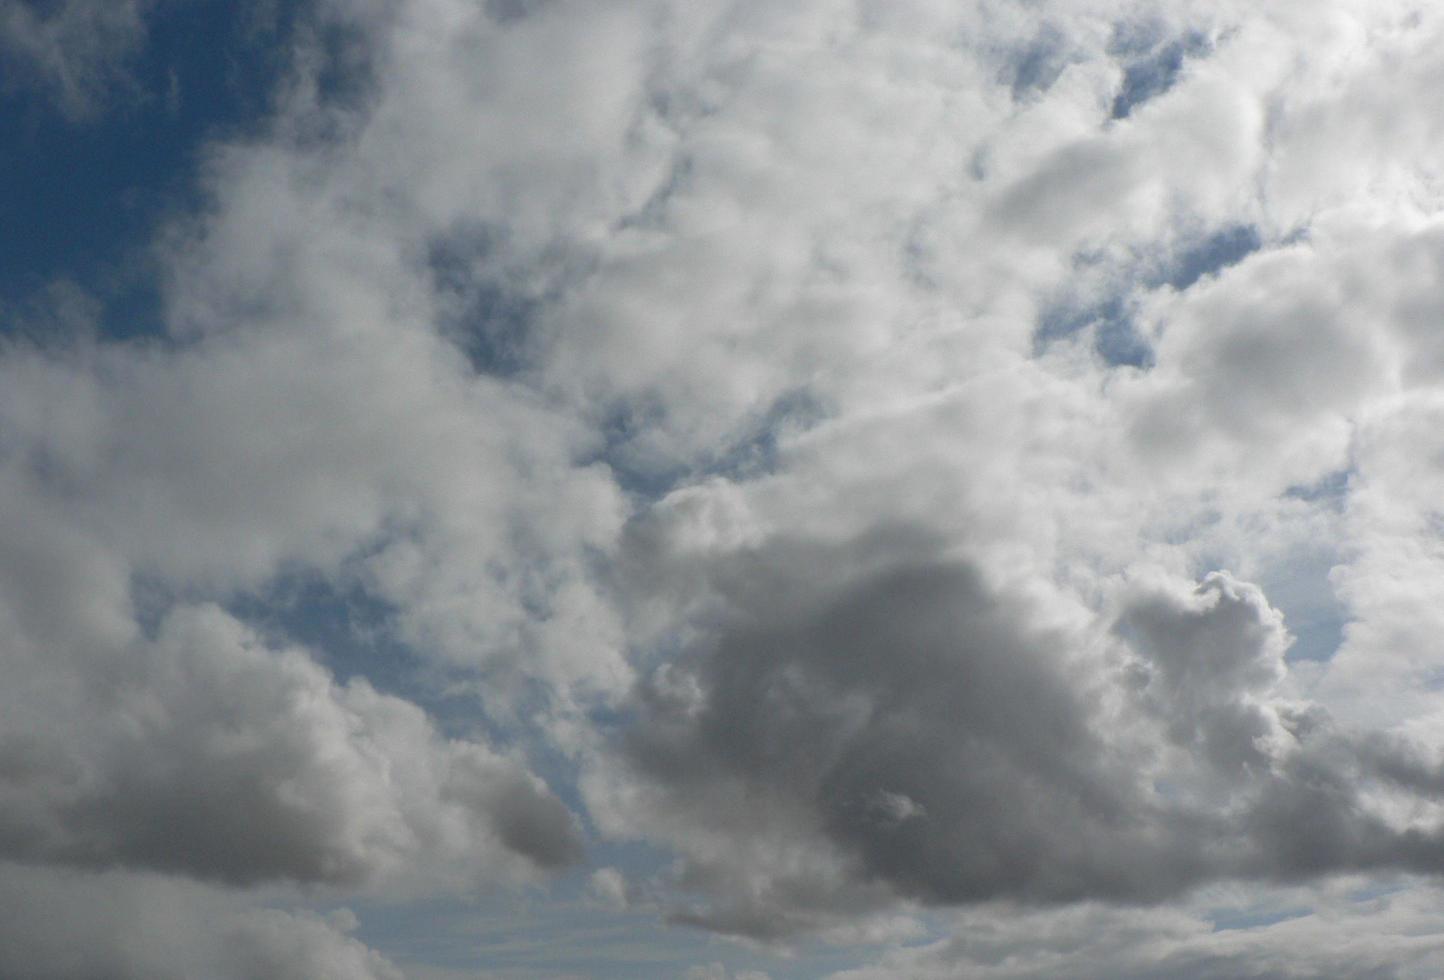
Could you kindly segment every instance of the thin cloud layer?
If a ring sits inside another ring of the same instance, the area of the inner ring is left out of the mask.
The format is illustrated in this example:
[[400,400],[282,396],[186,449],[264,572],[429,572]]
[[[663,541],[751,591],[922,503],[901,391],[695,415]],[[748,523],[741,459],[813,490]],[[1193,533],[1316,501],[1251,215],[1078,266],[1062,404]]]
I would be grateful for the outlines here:
[[136,88],[127,73],[126,62],[146,40],[146,19],[161,0],[61,0],[55,3],[8,2],[0,11],[0,68],[4,68],[4,80],[0,85],[9,95],[28,88],[37,91],[74,122],[94,118],[118,91]]
[[1309,913],[1282,896],[1286,912],[1262,917],[1264,921],[1220,924],[1198,910],[1119,910],[1087,905],[1056,911],[1009,910],[1005,913],[962,913],[954,924],[955,938],[894,953],[875,966],[832,974],[830,980],[867,980],[902,975],[928,980],[961,976],[985,978],[1044,978],[1064,973],[1082,978],[1128,977],[1150,980],[1174,977],[1190,980],[1245,978],[1252,980],[1313,980],[1341,976],[1377,978],[1423,978],[1437,973],[1441,960],[1441,945],[1431,904],[1438,899],[1434,889],[1351,898],[1346,889],[1310,900],[1319,906]]

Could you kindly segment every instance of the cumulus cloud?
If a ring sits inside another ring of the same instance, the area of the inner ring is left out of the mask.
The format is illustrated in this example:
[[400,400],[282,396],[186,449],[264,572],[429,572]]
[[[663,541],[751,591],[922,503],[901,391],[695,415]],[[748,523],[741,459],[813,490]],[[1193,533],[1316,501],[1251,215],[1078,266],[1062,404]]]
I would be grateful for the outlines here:
[[[963,906],[956,937],[883,959],[893,974],[1044,975],[1070,949],[1096,956],[1096,975],[1289,975],[1286,951],[1312,944],[1328,914],[1211,939],[1179,904],[1220,881],[1260,888],[1347,875],[1437,874],[1441,861],[1437,478],[1439,229],[1439,16],[1404,3],[992,2],[402,2],[309,7],[267,125],[202,154],[206,207],[168,226],[154,250],[164,276],[159,337],[6,343],[0,351],[0,853],[44,875],[175,875],[233,887],[284,881],[412,894],[527,880],[580,859],[580,821],[677,856],[660,876],[607,867],[590,876],[594,896],[617,907],[659,902],[676,922],[769,941],[815,932],[846,943],[917,937],[921,910]],[[347,650],[314,651],[247,620],[291,576],[364,597],[417,674],[475,696],[474,739],[447,738],[419,704],[318,667],[319,653],[364,675],[373,666]],[[79,115],[143,37],[145,5],[4,7],[0,52]],[[352,956],[371,955],[318,921],[248,905],[242,931]],[[1428,943],[1389,955],[1382,939],[1328,947],[1362,976],[1430,963]],[[532,748],[558,753],[588,813],[575,815],[525,765]],[[1415,921],[1409,896],[1339,916],[1380,938]],[[1339,641],[1291,663],[1299,609],[1334,615]],[[1053,938],[982,949],[972,937],[1020,916]]]
[[[86,867],[151,869],[233,884],[278,880],[342,885],[468,888],[490,879],[521,880],[578,860],[582,846],[574,817],[518,758],[500,755],[482,742],[443,737],[418,705],[377,691],[362,677],[340,684],[300,645],[269,641],[214,602],[190,600],[209,578],[217,600],[277,573],[287,549],[372,519],[365,502],[348,516],[340,480],[322,489],[313,471],[299,479],[318,491],[309,504],[289,491],[272,496],[250,450],[279,461],[249,436],[210,457],[217,470],[181,466],[191,477],[175,480],[164,472],[185,455],[172,424],[217,437],[221,431],[185,411],[147,416],[168,398],[192,389],[177,361],[138,351],[48,352],[12,347],[6,360],[8,440],[3,455],[5,530],[0,533],[0,616],[6,677],[0,730],[0,850],[11,859]],[[332,528],[274,523],[276,516],[299,503]],[[146,397],[115,378],[134,370],[155,371]],[[233,486],[241,511],[225,501],[223,485],[249,472],[257,479],[248,490]],[[118,465],[140,483],[118,498]],[[233,376],[237,396],[259,408],[247,383]],[[82,365],[91,355],[115,359],[98,371]]]
[[[40,670],[10,661],[17,694],[65,684],[71,697],[8,710],[1,740],[0,848],[9,858],[99,868],[118,866],[164,871],[235,884],[274,880],[355,885],[430,874],[459,879],[565,865],[581,856],[577,831],[566,808],[523,768],[478,744],[443,741],[414,704],[374,692],[363,680],[340,687],[299,650],[271,650],[215,606],[175,610],[160,625],[155,643],[102,652],[86,671]],[[48,722],[32,716],[37,706],[52,717]]]
[[[899,533],[846,546],[779,544],[731,555],[716,572],[726,605],[710,614],[716,626],[695,638],[692,656],[659,666],[636,693],[635,720],[617,735],[626,766],[593,774],[593,809],[613,832],[666,836],[688,859],[676,882],[711,896],[708,905],[679,908],[679,918],[728,932],[775,939],[901,899],[924,904],[966,904],[1004,899],[1043,905],[1100,899],[1153,904],[1214,880],[1248,878],[1284,881],[1370,869],[1435,872],[1444,853],[1431,766],[1413,746],[1349,734],[1316,705],[1280,696],[1288,631],[1257,588],[1215,572],[1190,591],[1168,582],[1134,584],[1121,595],[1110,639],[1049,627],[1040,605],[1000,591],[965,560],[919,560],[917,533]],[[1415,814],[1401,821],[1398,804],[1366,787],[1388,781],[1414,795]]]

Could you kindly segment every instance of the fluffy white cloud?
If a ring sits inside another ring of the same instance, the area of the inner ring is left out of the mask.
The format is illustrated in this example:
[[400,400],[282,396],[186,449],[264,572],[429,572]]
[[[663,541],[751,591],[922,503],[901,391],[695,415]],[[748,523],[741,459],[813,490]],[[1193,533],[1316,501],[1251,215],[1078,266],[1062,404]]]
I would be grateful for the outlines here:
[[[318,3],[267,129],[207,151],[205,212],[176,221],[156,250],[166,275],[164,339],[7,346],[0,355],[0,608],[5,621],[0,843],[14,859],[71,866],[148,868],[235,883],[281,879],[426,890],[528,876],[578,856],[575,818],[523,766],[524,747],[548,742],[581,772],[579,792],[598,831],[670,849],[678,862],[655,882],[606,868],[590,880],[607,902],[659,901],[681,922],[774,941],[813,931],[845,942],[911,935],[921,906],[970,906],[956,939],[884,961],[891,972],[1036,976],[1092,927],[1135,939],[1087,947],[1102,974],[1287,975],[1286,950],[1309,945],[1327,914],[1214,939],[1176,905],[1202,886],[1440,868],[1438,565],[1439,266],[1439,16],[1401,3],[986,2],[492,2]],[[286,575],[308,576],[376,602],[397,645],[469,691],[516,752],[443,738],[420,708],[356,679],[337,684],[298,646],[261,640],[236,605],[265,600]],[[1063,938],[988,960],[965,933],[1011,925],[996,901],[1078,907],[1027,918]],[[1383,938],[1331,949],[1363,975],[1429,962],[1427,943],[1388,955]],[[1297,611],[1346,621],[1339,650],[1310,646],[1311,663],[1287,662]],[[1408,895],[1381,911],[1338,911],[1373,937],[1389,937]],[[10,15],[11,39],[81,17],[72,1],[48,17]],[[1134,913],[1095,909],[1096,900],[1153,904]]]

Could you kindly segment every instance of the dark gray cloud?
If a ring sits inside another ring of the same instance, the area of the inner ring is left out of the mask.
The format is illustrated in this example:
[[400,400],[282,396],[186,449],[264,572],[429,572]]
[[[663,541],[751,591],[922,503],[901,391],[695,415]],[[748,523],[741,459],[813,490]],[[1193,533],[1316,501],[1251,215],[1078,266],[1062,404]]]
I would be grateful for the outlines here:
[[[972,570],[962,566],[922,565],[887,570],[854,584],[796,620],[740,626],[725,633],[698,676],[707,700],[698,717],[677,728],[663,697],[649,691],[652,723],[634,733],[630,751],[646,772],[682,784],[723,771],[806,802],[828,834],[857,856],[862,874],[891,882],[910,895],[933,901],[960,901],[1004,894],[1059,899],[1097,892],[1127,894],[1155,887],[1138,881],[1119,847],[1128,837],[1108,829],[1137,820],[1123,773],[1104,769],[1104,746],[1093,733],[1087,691],[1073,688],[1052,664],[1058,638],[1028,635],[1024,610],[995,601]],[[1138,869],[1153,867],[1165,854],[1139,855]],[[835,563],[840,559],[820,551],[802,562]]]
[[[1077,652],[1081,636],[1039,626],[1039,608],[998,590],[967,562],[915,556],[890,533],[851,547],[778,544],[734,558],[719,575],[731,605],[712,638],[700,642],[690,662],[658,671],[636,694],[637,719],[620,742],[631,767],[707,833],[767,836],[807,826],[830,842],[845,868],[839,886],[870,884],[926,904],[963,904],[1003,899],[1045,904],[1091,900],[1149,903],[1176,897],[1207,881],[1238,878],[1287,880],[1380,867],[1431,872],[1444,866],[1444,838],[1436,828],[1400,829],[1369,808],[1361,788],[1369,774],[1353,741],[1313,708],[1273,701],[1289,638],[1259,589],[1218,572],[1189,593],[1162,586],[1139,587],[1123,603],[1114,631],[1127,645],[1110,667]],[[726,931],[770,935],[788,926],[771,904],[847,901],[778,869],[757,868],[752,878],[698,867],[690,883],[720,893],[714,913],[693,908],[683,918]],[[1371,767],[1400,784],[1439,778],[1403,766],[1397,752]],[[734,787],[735,806],[707,809],[719,785]]]

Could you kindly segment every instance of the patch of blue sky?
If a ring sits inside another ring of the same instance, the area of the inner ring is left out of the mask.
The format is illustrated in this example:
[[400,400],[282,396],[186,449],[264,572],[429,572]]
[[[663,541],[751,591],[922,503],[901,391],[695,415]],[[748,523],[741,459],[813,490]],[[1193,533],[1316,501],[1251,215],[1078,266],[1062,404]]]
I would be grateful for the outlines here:
[[[1229,225],[1202,236],[1186,237],[1173,247],[1141,251],[1128,259],[1123,268],[1105,274],[1112,280],[1100,299],[1066,298],[1045,308],[1034,331],[1034,353],[1039,356],[1058,340],[1087,333],[1096,352],[1107,365],[1145,369],[1154,365],[1154,349],[1133,318],[1131,296],[1137,290],[1155,289],[1165,285],[1181,291],[1233,267],[1264,246],[1257,228],[1250,225]],[[1075,260],[1082,276],[1097,275],[1106,260],[1102,256],[1081,255]]]
[[1044,312],[1034,332],[1034,354],[1039,356],[1058,340],[1088,334],[1094,350],[1105,363],[1114,367],[1148,368],[1154,364],[1154,353],[1152,347],[1139,331],[1123,295],[1113,295],[1097,303],[1081,306],[1055,305]]
[[1180,291],[1186,290],[1205,277],[1215,276],[1227,269],[1238,264],[1261,248],[1263,243],[1257,227],[1249,225],[1233,225],[1218,230],[1200,240],[1187,245],[1176,251],[1158,280]]
[[1215,932],[1233,931],[1264,928],[1294,919],[1305,918],[1314,914],[1314,909],[1301,906],[1291,906],[1283,908],[1255,907],[1240,909],[1220,909],[1210,910],[1206,917]]
[[1277,606],[1283,611],[1286,625],[1296,640],[1286,654],[1287,661],[1327,661],[1336,654],[1343,642],[1348,616],[1336,602],[1310,603],[1295,607],[1290,611],[1289,604],[1276,602]]
[[817,397],[806,389],[799,388],[788,392],[776,399],[751,428],[722,452],[707,461],[703,468],[703,476],[724,476],[736,481],[754,479],[774,471],[778,465],[782,439],[787,433],[805,430],[818,424],[828,416],[827,409]]
[[1034,38],[1009,58],[1000,74],[1003,82],[1009,85],[1014,101],[1024,101],[1047,91],[1053,85],[1072,59],[1065,35],[1053,25],[1044,25]]
[[[1333,590],[1329,574],[1338,561],[1337,551],[1326,542],[1295,548],[1275,557],[1249,576],[1262,589],[1270,604],[1283,614],[1285,626],[1294,640],[1284,656],[1289,661],[1325,661],[1332,658],[1342,644],[1348,619],[1347,611]],[[1190,573],[1197,581],[1213,571],[1235,567],[1226,555],[1204,552],[1190,564]],[[1194,526],[1182,530],[1176,537],[1177,543],[1184,543],[1195,535],[1202,526]]]
[[405,668],[411,654],[394,638],[392,624],[393,608],[356,586],[336,584],[314,573],[294,571],[277,576],[260,592],[238,596],[226,604],[230,612],[276,644],[292,643],[307,646],[341,683],[362,675],[379,688],[397,690],[411,683]]
[[1377,878],[1368,884],[1352,890],[1347,893],[1347,900],[1356,903],[1364,903],[1373,902],[1409,891],[1417,885],[1408,879],[1390,878],[1381,880]]
[[475,691],[476,671],[450,666],[411,647],[399,637],[395,608],[351,581],[330,579],[306,570],[288,570],[275,578],[259,591],[232,596],[223,603],[228,612],[258,631],[273,646],[301,645],[342,684],[361,678],[379,691],[401,697],[423,707],[444,736],[456,738],[483,737],[489,744],[507,747],[520,732],[488,717]]
[[1158,39],[1150,28],[1119,30],[1113,45],[1113,53],[1124,62],[1124,77],[1111,109],[1111,118],[1115,120],[1125,119],[1139,106],[1167,92],[1177,81],[1188,59],[1206,54],[1213,45],[1205,35],[1194,33],[1171,39]]
[[1352,468],[1344,468],[1326,474],[1312,484],[1290,486],[1285,493],[1286,497],[1312,503],[1323,503],[1335,510],[1341,510],[1348,492],[1349,483],[1353,473]]
[[[1340,558],[1334,548],[1321,544],[1300,549],[1284,557],[1264,572],[1261,583],[1273,604],[1284,613],[1286,624],[1296,641],[1288,653],[1289,660],[1328,660],[1342,644],[1349,613],[1333,591],[1330,574]],[[1284,497],[1305,502],[1339,513],[1344,509],[1352,470],[1346,468],[1328,473],[1312,484],[1289,487]]]
[[[664,228],[667,218],[669,204],[678,193],[688,188],[694,177],[695,161],[690,154],[681,151],[671,163],[667,176],[638,208],[630,213],[623,215],[617,223],[617,231],[634,228],[654,230]],[[665,92],[649,93],[649,105],[662,120],[669,120],[680,111]]]
[[661,407],[639,400],[631,403],[615,406],[600,426],[604,445],[595,458],[583,462],[603,462],[609,467],[620,489],[630,497],[640,501],[653,501],[661,498],[687,478],[690,471],[688,465],[659,452],[639,439],[655,425],[663,421]]
[[787,433],[810,429],[828,416],[827,408],[812,392],[800,387],[780,395],[723,449],[698,460],[679,460],[658,451],[637,437],[658,426],[666,426],[660,409],[639,402],[617,409],[603,426],[605,445],[594,461],[607,463],[621,489],[634,499],[645,502],[656,501],[680,486],[717,476],[742,481],[763,477],[777,469],[782,440]]
[[543,300],[525,290],[520,284],[508,282],[503,270],[489,268],[489,261],[496,248],[496,232],[482,226],[454,229],[427,244],[425,263],[439,304],[438,328],[465,354],[474,372],[499,377],[512,377],[522,373],[530,362],[532,331]]
[[198,163],[209,139],[241,136],[264,124],[278,80],[284,77],[292,39],[310,0],[283,0],[267,5],[235,4],[220,0],[159,4],[149,20],[146,41],[125,65],[133,82],[87,120],[70,120],[34,88],[15,86],[0,94],[0,296],[0,330],[13,308],[60,280],[82,283],[100,305],[99,326],[103,336],[119,339],[163,333],[158,283],[147,246],[169,216],[191,211],[199,204]]
[[[521,753],[528,765],[575,814],[587,813],[579,789],[577,762],[532,728],[515,725],[488,712],[477,670],[445,664],[414,649],[398,637],[394,608],[353,583],[338,583],[310,572],[292,571],[279,576],[259,592],[234,597],[225,604],[228,611],[260,633],[272,646],[301,645],[342,684],[360,678],[382,693],[398,696],[423,708],[444,738],[479,739],[497,750]],[[546,711],[550,690],[538,681],[507,681],[510,715],[528,717]],[[660,862],[640,862],[649,869]],[[628,868],[638,867],[638,859],[632,859]],[[633,848],[611,858],[632,854]]]

